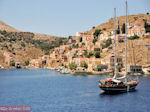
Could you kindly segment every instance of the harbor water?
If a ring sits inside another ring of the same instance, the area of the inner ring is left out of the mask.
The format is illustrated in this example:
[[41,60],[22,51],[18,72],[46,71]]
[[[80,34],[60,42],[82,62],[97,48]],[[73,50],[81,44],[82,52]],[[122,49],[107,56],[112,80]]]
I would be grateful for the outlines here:
[[145,76],[139,76],[139,84],[134,92],[131,92],[119,94],[107,94],[100,90],[98,86],[98,80],[108,77],[104,75],[99,76],[97,75],[90,75],[86,76],[80,75],[61,74],[57,72],[52,70],[40,69],[36,70],[24,69],[10,69],[8,70],[0,70],[0,106],[20,106],[24,105],[31,106],[31,112],[150,112],[150,76],[143,77]]

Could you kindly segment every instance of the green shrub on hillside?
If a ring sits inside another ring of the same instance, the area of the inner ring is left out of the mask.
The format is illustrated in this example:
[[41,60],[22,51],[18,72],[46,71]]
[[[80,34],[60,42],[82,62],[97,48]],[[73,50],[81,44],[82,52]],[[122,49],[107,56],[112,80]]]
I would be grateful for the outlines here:
[[92,34],[97,37],[101,34],[101,29],[96,29],[94,33]]
[[88,64],[84,61],[82,63],[81,61],[80,67],[86,68],[87,69],[88,68]]
[[96,52],[95,54],[95,58],[100,58],[101,56],[100,57],[100,52]]
[[21,42],[21,46],[24,47],[25,47],[25,43],[23,42]]
[[15,66],[15,62],[10,62],[10,66]]
[[80,42],[82,42],[82,37],[80,37]]
[[30,64],[29,60],[26,60],[25,63],[26,67],[27,66]]
[[146,23],[148,22],[145,21],[144,25],[146,32],[146,33],[150,32],[150,25]]
[[117,67],[118,72],[121,72],[122,67],[123,66],[119,65]]
[[125,23],[123,23],[122,28],[122,33],[125,34]]
[[112,39],[110,38],[106,40],[102,45],[102,49],[109,47],[112,43]]
[[87,50],[85,53],[84,51],[84,56],[87,58],[89,58],[93,56],[94,55],[93,52],[89,52],[88,54]]
[[128,38],[130,40],[134,40],[140,38],[139,36],[135,35]]
[[98,40],[99,39],[95,37],[93,40],[93,44],[95,44]]
[[73,62],[69,64],[69,67],[71,70],[75,70],[77,67],[77,65]]

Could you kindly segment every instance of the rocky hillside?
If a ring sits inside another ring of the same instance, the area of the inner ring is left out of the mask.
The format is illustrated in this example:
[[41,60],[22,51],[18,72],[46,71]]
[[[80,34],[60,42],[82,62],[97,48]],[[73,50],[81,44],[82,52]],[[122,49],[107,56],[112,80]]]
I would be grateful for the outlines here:
[[17,30],[14,28],[8,25],[2,21],[0,21],[0,30],[3,31],[4,30],[8,32],[19,32],[19,30]]
[[[150,23],[150,15],[146,14],[139,14],[137,15],[129,15],[128,18],[128,24],[132,24],[136,22],[140,23],[141,26],[145,26],[144,25],[145,20],[149,25]],[[96,27],[92,29],[88,32],[90,34],[94,32],[95,32],[96,28],[97,29],[105,30],[109,32],[114,29],[114,20],[112,17],[109,21]],[[119,20],[119,25],[121,30],[123,24],[125,23],[125,16],[121,16],[116,19]]]
[[36,59],[45,55],[49,54],[51,49],[55,47],[57,47],[61,45],[66,43],[67,42],[67,38],[62,38],[49,35],[43,34],[34,33],[30,32],[24,32],[17,30],[14,28],[8,25],[1,21],[0,22],[0,65],[6,66],[5,61],[4,52],[8,52],[12,54],[15,61],[15,62],[18,61],[22,63],[23,65],[25,62],[25,61],[33,59]]

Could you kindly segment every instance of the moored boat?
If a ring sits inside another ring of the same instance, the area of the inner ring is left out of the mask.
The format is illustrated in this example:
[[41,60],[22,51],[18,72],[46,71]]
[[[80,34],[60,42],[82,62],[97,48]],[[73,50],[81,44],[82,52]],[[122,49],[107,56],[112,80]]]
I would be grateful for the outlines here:
[[116,55],[116,9],[114,9],[114,24],[115,22],[114,29],[114,45],[115,51],[114,62],[115,60],[114,65],[115,69],[113,78],[108,78],[104,80],[100,80],[99,83],[99,87],[106,92],[126,92],[135,90],[135,89],[139,82],[138,83],[138,79],[131,79],[127,78],[127,0],[126,3],[126,20],[125,24],[126,22],[125,27],[125,75],[122,77],[117,78],[117,70]]
[[106,92],[121,92],[134,91],[136,87],[138,84],[138,80],[137,79],[133,79],[126,82],[126,83],[123,81],[115,79],[113,79],[109,78],[111,79],[101,80],[99,82],[99,87]]

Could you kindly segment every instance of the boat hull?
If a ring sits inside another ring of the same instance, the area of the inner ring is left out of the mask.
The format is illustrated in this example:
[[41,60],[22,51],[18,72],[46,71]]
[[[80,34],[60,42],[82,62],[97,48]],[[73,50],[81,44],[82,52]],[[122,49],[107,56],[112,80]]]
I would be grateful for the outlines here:
[[118,87],[110,87],[112,86],[108,87],[99,85],[99,86],[103,91],[108,92],[123,92],[134,91],[137,85],[128,86]]

